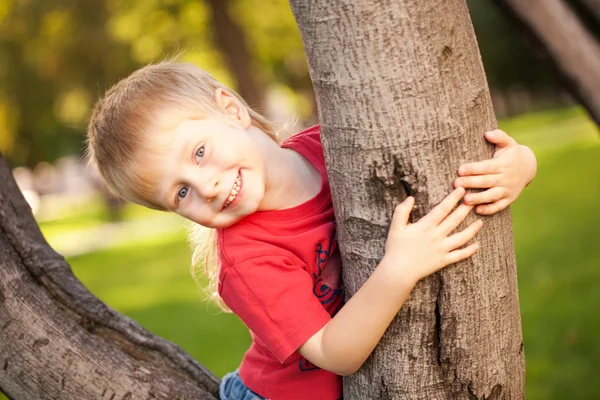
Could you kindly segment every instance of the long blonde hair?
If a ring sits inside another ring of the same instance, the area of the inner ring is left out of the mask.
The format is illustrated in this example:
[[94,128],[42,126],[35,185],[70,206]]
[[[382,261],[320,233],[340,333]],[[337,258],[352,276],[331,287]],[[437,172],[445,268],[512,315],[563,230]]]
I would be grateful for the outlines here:
[[[181,118],[212,118],[224,120],[224,115],[216,104],[214,96],[216,89],[221,88],[237,98],[247,109],[253,125],[265,132],[270,138],[279,143],[277,126],[253,109],[235,92],[215,79],[205,71],[192,64],[178,62],[173,59],[146,66],[136,71],[110,88],[96,104],[89,122],[87,134],[87,148],[91,163],[99,172],[111,191],[126,199],[153,209],[166,211],[166,209],[152,200],[158,177],[146,169],[139,168],[139,154],[152,154],[151,141],[147,140],[145,133],[155,120],[160,111],[168,110]],[[225,311],[229,311],[218,294],[218,282],[220,268],[218,264],[216,232],[196,224],[188,223],[188,237],[193,252],[191,271],[196,282],[201,286],[199,272],[203,263],[208,283],[206,290],[208,297],[214,300]]]

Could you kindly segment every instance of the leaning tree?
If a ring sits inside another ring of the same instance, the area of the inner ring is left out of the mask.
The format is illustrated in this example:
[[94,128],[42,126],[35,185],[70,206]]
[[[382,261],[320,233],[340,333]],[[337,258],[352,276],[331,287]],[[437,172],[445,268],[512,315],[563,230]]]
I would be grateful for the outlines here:
[[89,292],[74,276],[64,258],[52,250],[45,241],[32,215],[31,210],[18,189],[7,164],[0,155],[0,258],[0,390],[14,400],[60,399],[70,400],[95,399],[218,399],[218,379],[175,345],[148,332],[137,323],[109,308]]
[[[482,140],[482,133],[496,125],[475,38],[464,0],[433,1],[291,0],[292,7],[302,33],[318,100],[326,157],[338,223],[347,295],[354,293],[380,259],[393,205],[409,194],[417,197],[414,219],[421,217],[450,190],[456,167],[462,162],[491,157],[492,149]],[[100,302],[73,276],[67,263],[46,244],[4,161],[0,159],[0,357],[0,389],[13,399],[216,399],[218,380],[177,346],[153,335]],[[510,214],[506,211],[489,219],[479,238],[482,247],[475,257],[421,281],[362,370],[345,380],[345,399],[482,399],[523,397],[523,353]]]
[[[584,106],[595,123],[600,126],[600,38],[587,28],[584,22],[564,0],[544,0],[543,2],[516,0],[493,0],[508,19],[513,23],[541,57],[545,59],[562,82],[564,87]],[[576,0],[571,3],[587,8],[595,25],[600,24],[600,0]]]

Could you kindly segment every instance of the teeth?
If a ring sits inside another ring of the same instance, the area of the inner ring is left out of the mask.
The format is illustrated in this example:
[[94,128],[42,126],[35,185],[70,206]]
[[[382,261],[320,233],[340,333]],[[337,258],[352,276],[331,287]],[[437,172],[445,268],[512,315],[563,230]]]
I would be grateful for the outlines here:
[[235,198],[239,192],[240,187],[241,183],[241,178],[240,174],[238,174],[234,182],[231,193],[226,202],[224,206],[225,207],[227,207]]

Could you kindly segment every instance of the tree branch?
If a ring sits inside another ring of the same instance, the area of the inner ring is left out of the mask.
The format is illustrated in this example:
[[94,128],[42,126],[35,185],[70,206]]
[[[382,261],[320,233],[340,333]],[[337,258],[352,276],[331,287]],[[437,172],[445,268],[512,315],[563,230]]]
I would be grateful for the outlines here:
[[92,398],[218,399],[218,379],[176,345],[152,334],[134,321],[108,307],[87,290],[74,275],[63,257],[50,248],[40,231],[27,204],[15,183],[9,167],[0,154],[0,302],[0,386],[13,399],[45,398],[77,399]]

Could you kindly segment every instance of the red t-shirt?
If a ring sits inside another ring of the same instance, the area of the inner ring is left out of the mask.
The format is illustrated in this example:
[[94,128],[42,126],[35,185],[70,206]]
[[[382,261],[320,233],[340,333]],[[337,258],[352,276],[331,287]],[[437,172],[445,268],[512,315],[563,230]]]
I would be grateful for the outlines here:
[[334,400],[342,397],[342,378],[334,373],[316,367],[301,356],[296,350],[325,325],[343,304],[340,255],[337,246],[335,221],[319,132],[319,127],[315,126],[299,133],[284,142],[281,147],[290,148],[302,155],[320,172],[322,181],[320,192],[315,197],[296,207],[282,210],[258,212],[244,218],[234,225],[218,231],[219,261],[221,265],[219,292],[224,302],[249,328],[253,343],[245,355],[239,370],[240,377],[250,389],[265,398],[276,400]]

